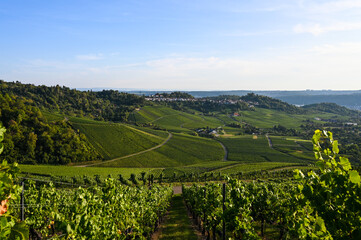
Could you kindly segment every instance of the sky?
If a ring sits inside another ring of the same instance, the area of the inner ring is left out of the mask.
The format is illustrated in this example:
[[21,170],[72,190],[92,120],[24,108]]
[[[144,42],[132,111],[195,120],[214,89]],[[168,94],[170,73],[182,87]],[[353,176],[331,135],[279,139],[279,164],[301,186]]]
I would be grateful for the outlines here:
[[0,79],[49,86],[57,85],[75,88],[113,88],[151,90],[297,90],[314,89],[357,90],[361,89],[361,0],[250,0],[246,1],[234,0],[86,0],[0,0]]

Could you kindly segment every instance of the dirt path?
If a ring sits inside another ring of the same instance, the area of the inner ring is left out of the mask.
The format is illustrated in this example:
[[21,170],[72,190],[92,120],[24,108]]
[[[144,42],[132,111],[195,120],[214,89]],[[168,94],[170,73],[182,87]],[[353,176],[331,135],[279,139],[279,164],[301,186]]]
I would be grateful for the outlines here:
[[218,141],[216,142],[219,142],[222,147],[224,150],[225,154],[223,160],[224,161],[228,161],[228,151],[226,147],[222,142]]
[[176,194],[181,194],[182,192],[182,186],[173,186],[173,193]]
[[201,238],[193,225],[189,216],[183,200],[181,195],[179,194],[173,196],[171,203],[171,207],[169,211],[163,224],[161,225],[159,230],[153,235],[152,240],[156,240],[160,239],[165,240],[197,240]]
[[269,136],[268,135],[267,133],[266,135],[265,135],[268,141],[269,146],[272,150],[273,149],[273,145],[271,140]]
[[106,163],[112,162],[123,159],[135,156],[141,154],[151,151],[152,151],[161,147],[167,143],[172,137],[173,135],[169,131],[167,139],[160,144],[154,147],[150,148],[146,150],[135,153],[121,157],[109,160],[96,163],[85,165],[81,165],[76,167],[86,167],[100,165]]

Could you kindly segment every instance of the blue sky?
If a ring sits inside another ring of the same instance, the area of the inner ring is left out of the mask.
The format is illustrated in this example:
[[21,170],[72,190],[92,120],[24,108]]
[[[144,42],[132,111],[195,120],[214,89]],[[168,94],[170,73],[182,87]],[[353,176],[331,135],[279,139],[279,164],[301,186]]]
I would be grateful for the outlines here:
[[222,90],[241,89],[264,90],[342,89],[361,89],[361,0],[336,0],[332,1],[288,0],[223,1],[203,0],[121,0],[117,1],[67,0],[57,1],[21,0],[1,0],[0,5],[0,79],[28,83],[51,85],[63,85],[75,88],[88,88],[95,87],[164,90]]

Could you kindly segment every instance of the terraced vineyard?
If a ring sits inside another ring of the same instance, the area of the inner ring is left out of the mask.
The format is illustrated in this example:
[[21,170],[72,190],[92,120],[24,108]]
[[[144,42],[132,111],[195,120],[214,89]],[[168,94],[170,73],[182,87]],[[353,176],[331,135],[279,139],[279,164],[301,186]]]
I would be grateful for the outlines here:
[[186,132],[191,133],[194,129],[209,126],[207,127],[215,128],[224,125],[224,121],[218,118],[206,116],[187,113],[179,111],[163,106],[146,106],[141,109],[132,113],[129,119],[137,123],[149,123],[157,125],[170,131],[177,132]]
[[220,138],[219,140],[225,145],[228,150],[228,159],[234,161],[240,161],[244,163],[269,162],[279,162],[300,163],[305,162],[309,158],[301,156],[298,158],[291,156],[290,155],[276,150],[269,147],[268,141],[265,136],[256,136],[246,135],[244,136],[233,137],[227,138]]
[[73,123],[74,127],[78,129],[87,136],[89,140],[102,156],[106,159],[111,159],[124,156],[145,150],[155,146],[163,142],[165,138],[137,129],[132,128],[124,125],[116,124],[85,124]]
[[[271,128],[275,125],[280,124],[289,128],[299,128],[305,119],[324,118],[335,118],[335,114],[324,113],[306,114],[290,114],[281,111],[258,108],[254,111],[242,111],[239,117],[217,113],[213,116],[205,116],[199,112],[192,114],[180,111],[164,106],[144,106],[130,114],[129,120],[136,123],[156,125],[173,133],[173,135],[167,143],[159,148],[153,149],[164,141],[168,136],[168,132],[134,125],[107,123],[84,118],[68,117],[71,124],[85,134],[89,140],[96,148],[107,161],[96,163],[100,172],[105,171],[103,167],[117,167],[121,171],[138,174],[142,171],[158,175],[162,172],[164,176],[168,177],[173,175],[210,173],[233,174],[239,172],[246,172],[295,166],[306,165],[314,161],[311,142],[300,139],[287,137],[270,136],[273,147],[270,147],[267,138],[262,135],[250,135],[236,136],[243,130],[227,126],[226,124],[245,122],[260,128]],[[213,128],[222,126],[226,134],[218,139],[224,144],[228,152],[228,161],[222,161],[225,153],[220,144],[212,139],[191,136],[196,128],[208,127]],[[65,119],[63,115],[47,113],[46,118],[53,120]],[[129,156],[134,153],[141,153],[135,156]],[[151,151],[143,152],[150,149]]]
[[303,158],[311,160],[315,159],[314,158],[314,154],[312,150],[312,144],[310,141],[306,141],[301,139],[293,138],[289,138],[277,136],[271,136],[270,138],[272,142],[273,146],[274,149],[283,153],[287,154],[296,158]]
[[242,111],[240,117],[235,117],[237,120],[246,122],[256,127],[261,128],[271,128],[274,126],[279,124],[288,128],[293,128],[298,129],[302,122],[302,121],[307,119],[312,120],[317,117],[318,118],[328,119],[332,118],[340,119],[344,117],[334,114],[321,112],[317,114],[291,114],[281,111],[259,108],[254,111]]
[[99,166],[108,167],[173,167],[189,165],[199,163],[218,161],[222,160],[224,155],[224,151],[220,144],[213,140],[205,138],[195,137],[183,134],[173,134],[173,136],[168,143],[158,149],[135,156],[99,165]]

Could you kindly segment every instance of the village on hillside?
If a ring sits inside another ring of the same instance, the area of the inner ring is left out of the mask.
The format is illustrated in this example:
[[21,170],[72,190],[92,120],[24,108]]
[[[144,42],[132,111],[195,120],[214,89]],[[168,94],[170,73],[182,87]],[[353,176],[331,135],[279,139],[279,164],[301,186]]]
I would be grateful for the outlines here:
[[156,95],[151,95],[147,97],[145,97],[145,100],[149,101],[158,102],[203,102],[209,102],[221,104],[229,104],[246,103],[251,108],[259,105],[259,103],[257,102],[245,101],[241,99],[235,100],[226,98],[217,100],[208,98],[180,98],[163,96],[162,94],[154,94]]

